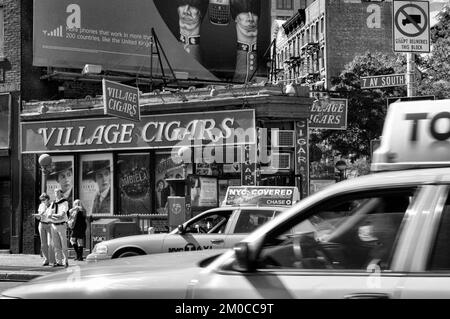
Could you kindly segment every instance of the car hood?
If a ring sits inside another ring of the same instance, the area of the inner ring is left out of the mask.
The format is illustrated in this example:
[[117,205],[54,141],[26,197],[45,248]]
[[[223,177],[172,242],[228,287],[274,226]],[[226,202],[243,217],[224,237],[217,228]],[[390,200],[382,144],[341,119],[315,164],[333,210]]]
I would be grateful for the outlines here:
[[101,262],[101,263],[82,266],[73,266],[61,271],[35,279],[27,283],[3,292],[4,296],[20,298],[56,298],[60,299],[65,298],[79,299],[84,298],[157,298],[168,299],[185,297],[187,287],[191,279],[195,277],[202,268],[210,259],[223,253],[224,249],[187,252],[159,254],[124,258]]
[[166,233],[162,233],[160,234],[146,234],[129,236],[121,237],[109,240],[103,241],[102,240],[101,244],[106,245],[111,248],[114,249],[121,246],[141,246],[149,243],[149,241],[160,242],[162,246],[164,239],[170,234]]

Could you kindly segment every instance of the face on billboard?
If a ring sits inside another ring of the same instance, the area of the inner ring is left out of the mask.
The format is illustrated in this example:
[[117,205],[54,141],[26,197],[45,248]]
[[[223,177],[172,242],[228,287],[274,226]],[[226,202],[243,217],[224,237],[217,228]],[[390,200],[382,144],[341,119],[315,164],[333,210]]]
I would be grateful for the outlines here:
[[185,5],[178,7],[178,12],[180,19],[180,28],[184,28],[188,30],[191,30],[195,28],[200,26],[201,21],[200,20],[201,15],[200,11],[196,7],[188,5]]
[[258,16],[250,12],[245,12],[238,14],[238,15],[236,19],[237,27],[238,32],[247,37],[256,37],[258,33]]

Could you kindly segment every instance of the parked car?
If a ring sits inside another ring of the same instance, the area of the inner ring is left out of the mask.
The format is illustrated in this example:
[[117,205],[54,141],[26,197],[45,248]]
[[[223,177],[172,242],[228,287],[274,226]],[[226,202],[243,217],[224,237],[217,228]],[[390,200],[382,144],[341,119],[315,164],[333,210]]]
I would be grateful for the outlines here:
[[105,241],[96,244],[92,252],[86,257],[87,262],[96,262],[101,260],[167,252],[168,253],[184,251],[229,248],[246,237],[250,232],[269,220],[286,208],[284,207],[263,207],[233,208],[228,207],[212,209],[200,214],[181,225],[176,229],[169,233],[128,236]]

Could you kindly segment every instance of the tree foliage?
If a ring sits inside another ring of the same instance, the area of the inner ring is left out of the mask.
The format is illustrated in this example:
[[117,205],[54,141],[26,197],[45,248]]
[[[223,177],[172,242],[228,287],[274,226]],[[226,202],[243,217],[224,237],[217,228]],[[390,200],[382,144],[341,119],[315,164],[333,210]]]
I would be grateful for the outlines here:
[[331,89],[332,97],[348,98],[348,107],[347,130],[338,131],[326,130],[318,130],[311,134],[311,139],[312,143],[324,143],[331,146],[338,154],[352,159],[370,155],[370,140],[380,137],[386,113],[387,107],[387,98],[395,96],[405,96],[406,92],[404,87],[394,87],[379,89],[361,89],[360,78],[365,76],[369,76],[393,74],[406,72],[406,58],[402,55],[387,55],[380,53],[368,53],[364,55],[355,57],[353,61],[346,65],[345,69],[338,78],[334,80],[334,84]]
[[435,95],[437,99],[450,98],[450,59],[449,55],[450,45],[450,5],[446,5],[440,12],[437,17],[438,21],[431,30],[431,35],[432,45],[431,54],[425,57],[423,65],[421,66],[424,71],[422,80],[418,91],[420,95]]

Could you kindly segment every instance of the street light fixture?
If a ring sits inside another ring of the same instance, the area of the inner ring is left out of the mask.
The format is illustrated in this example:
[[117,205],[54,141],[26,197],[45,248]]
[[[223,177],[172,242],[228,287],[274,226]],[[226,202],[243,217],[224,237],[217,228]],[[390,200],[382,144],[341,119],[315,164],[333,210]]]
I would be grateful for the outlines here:
[[336,162],[335,166],[336,168],[339,172],[339,181],[345,180],[346,179],[345,174],[346,168],[347,170],[347,165],[345,161],[344,160],[340,160]]
[[48,154],[43,154],[39,157],[38,161],[41,168],[42,176],[42,182],[41,187],[42,193],[46,193],[47,191],[47,177],[50,171],[51,166],[52,162],[52,157]]

